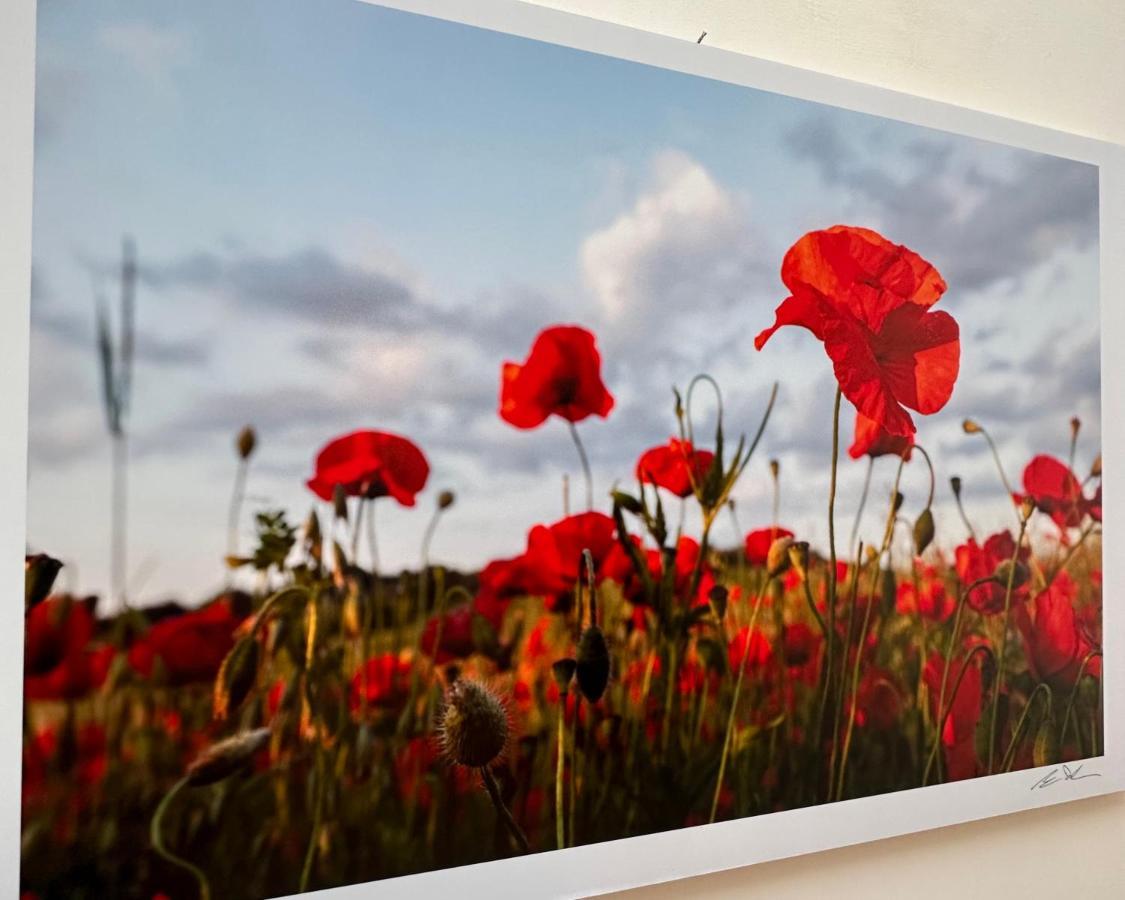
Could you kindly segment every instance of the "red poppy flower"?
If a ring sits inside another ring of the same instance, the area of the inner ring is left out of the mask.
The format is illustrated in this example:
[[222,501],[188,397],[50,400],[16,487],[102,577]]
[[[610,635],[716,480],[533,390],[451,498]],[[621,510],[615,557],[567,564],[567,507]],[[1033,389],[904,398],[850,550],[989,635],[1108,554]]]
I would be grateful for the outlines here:
[[[1082,492],[1081,484],[1070,468],[1055,458],[1045,455],[1037,455],[1026,467],[1023,474],[1023,484],[1026,495],[1032,499],[1038,509],[1048,515],[1065,534],[1066,529],[1079,526],[1087,513],[1097,512],[1100,519],[1100,489],[1094,500],[1087,501]],[[1016,503],[1022,502],[1022,496],[1015,495]]]
[[593,334],[580,326],[560,325],[544,329],[537,337],[526,360],[522,365],[511,361],[503,363],[500,402],[500,416],[516,428],[527,429],[538,427],[551,415],[557,415],[570,422],[578,422],[591,415],[606,417],[614,406],[614,399],[602,381],[600,370],[601,362]]
[[549,526],[537,525],[530,531],[525,557],[529,573],[529,593],[545,596],[552,611],[563,611],[570,607],[574,586],[586,576],[582,551],[589,549],[596,572],[615,544],[615,525],[612,518],[597,512],[587,512],[567,517]]
[[802,622],[797,622],[784,627],[782,643],[783,655],[786,665],[790,667],[802,667],[814,659],[822,642],[821,635]]
[[128,651],[128,661],[132,668],[144,677],[151,677],[156,669],[158,660],[168,684],[177,685],[208,681],[215,677],[223,660],[234,644],[234,633],[242,619],[225,597],[198,610],[162,620],[153,625]]
[[794,532],[779,526],[770,526],[772,527],[758,529],[751,532],[746,536],[745,549],[747,561],[752,565],[766,565],[770,548],[777,539],[784,538],[794,538]]
[[109,645],[90,645],[95,626],[92,604],[66,595],[59,595],[50,598],[31,609],[25,620],[25,695],[32,700],[76,699],[85,696],[103,684],[116,651]]
[[[34,804],[45,798],[49,777],[54,773],[72,775],[79,787],[88,788],[97,785],[105,776],[108,766],[105,731],[99,723],[87,722],[77,727],[63,723],[60,728],[73,728],[72,739],[66,742],[71,751],[63,759],[60,749],[61,740],[58,727],[50,726],[41,729],[32,735],[24,745],[22,789],[24,803]],[[68,781],[68,794],[73,787]],[[64,771],[61,766],[69,766]]]
[[[1083,661],[1094,648],[1080,625],[1075,606],[1079,589],[1065,570],[1057,575],[1051,585],[1036,596],[1033,602],[1033,612],[1021,607],[1017,612],[1017,623],[1024,637],[1029,668],[1034,676],[1040,680],[1068,687],[1073,685]],[[1101,657],[1093,657],[1086,666],[1085,673],[1100,677],[1101,669]]]
[[359,712],[365,695],[368,708],[387,709],[399,709],[405,702],[410,692],[411,663],[394,653],[388,652],[371,657],[353,675],[350,683],[349,706],[354,715]]
[[437,645],[439,620],[437,615],[431,616],[425,624],[421,639],[421,650],[441,664],[471,655],[476,649],[473,631],[473,618],[477,614],[472,606],[466,603],[449,610],[440,620],[441,624],[440,643]]
[[889,433],[875,421],[857,413],[856,417],[854,441],[848,452],[851,458],[858,459],[866,455],[872,458],[888,455],[894,455],[910,461],[914,444],[913,436],[902,436]]
[[636,465],[636,476],[639,481],[661,487],[678,497],[685,498],[693,493],[693,481],[696,486],[701,485],[712,465],[714,454],[710,451],[694,449],[690,442],[672,438],[668,444],[651,448],[642,454]]
[[949,401],[959,369],[960,344],[957,322],[945,312],[929,312],[947,288],[936,268],[909,249],[894,244],[872,230],[845,226],[807,233],[785,254],[780,277],[792,294],[777,307],[775,324],[759,334],[754,343],[759,351],[778,328],[788,325],[805,326],[825,345],[842,392],[861,414],[892,435],[910,437],[916,429],[906,407],[927,415],[938,411]]
[[749,626],[743,626],[731,640],[728,647],[728,659],[732,670],[737,674],[740,665],[744,665],[747,676],[764,668],[772,661],[773,649],[769,640],[761,629],[756,627],[751,635]]
[[916,563],[918,572],[917,589],[913,580],[905,579],[898,585],[896,596],[896,611],[902,615],[918,615],[927,620],[939,623],[944,622],[952,615],[956,606],[956,597],[946,590],[945,586],[936,568]]
[[[609,579],[618,584],[625,599],[636,604],[644,604],[643,582],[637,574],[629,554],[616,542],[606,555],[598,571],[599,580]],[[675,596],[687,603],[687,594],[701,550],[700,543],[688,536],[682,536],[677,544],[674,560],[673,589]],[[715,585],[714,571],[705,559],[700,565],[699,582],[694,596],[691,600],[691,606],[707,605],[710,592]],[[641,552],[654,583],[659,583],[662,577],[664,563],[661,551],[654,549],[644,549],[641,540],[633,534],[630,539]]]
[[414,506],[416,494],[424,488],[429,474],[429,465],[421,450],[408,439],[389,433],[361,429],[332,440],[317,454],[314,476],[307,481],[307,486],[322,500],[330,501],[337,486],[341,486],[348,496],[364,496],[370,498],[390,496],[405,506]]
[[[955,549],[955,568],[964,587],[979,579],[992,576],[1001,563],[1012,559],[1016,549],[1015,542],[1010,532],[1004,531],[989,536],[982,547],[973,539]],[[987,583],[976,587],[968,594],[967,603],[976,611],[989,616],[1003,611],[1007,584]],[[1027,597],[1027,585],[1013,589],[1012,598],[1013,603]],[[1029,557],[1028,547],[1021,547],[1018,558],[1025,563]]]
[[856,724],[862,727],[868,727],[881,731],[888,731],[896,726],[902,709],[902,698],[900,690],[890,673],[873,667],[866,670],[859,684],[856,700]]
[[[946,681],[943,709],[948,714],[941,734],[949,780],[959,780],[976,775],[975,733],[982,711],[983,685],[978,653],[967,667],[958,689],[953,693],[964,660],[959,656],[951,660]],[[929,695],[932,719],[939,717],[938,706],[945,667],[945,659],[935,650],[928,659],[923,674]]]

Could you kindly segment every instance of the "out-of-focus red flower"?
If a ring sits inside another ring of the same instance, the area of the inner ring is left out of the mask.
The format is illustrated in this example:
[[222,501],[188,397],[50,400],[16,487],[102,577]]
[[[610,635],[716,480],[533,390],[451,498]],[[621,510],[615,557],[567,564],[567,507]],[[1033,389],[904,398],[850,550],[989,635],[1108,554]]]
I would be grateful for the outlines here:
[[[1059,572],[1049,587],[1037,594],[1032,603],[1033,612],[1022,606],[1016,613],[1017,624],[1024,638],[1029,668],[1037,679],[1059,686],[1072,686],[1077,678],[1083,661],[1095,648],[1079,626],[1075,608],[1078,592],[1077,585],[1064,569]],[[1086,664],[1085,673],[1097,677],[1101,676],[1101,656],[1095,656]]]
[[928,415],[943,408],[952,392],[959,368],[960,345],[958,324],[947,313],[930,311],[947,287],[936,269],[916,253],[870,230],[843,225],[805,234],[785,255],[780,276],[792,294],[777,307],[775,324],[758,335],[754,345],[760,350],[778,328],[795,324],[807,328],[825,345],[842,392],[861,414],[891,434],[908,438],[916,429],[906,407]]
[[[404,704],[409,694],[412,668],[410,661],[391,651],[370,657],[353,675],[350,683],[349,706],[353,714],[358,714],[365,696],[368,708],[397,710]],[[364,683],[366,678],[366,691]]]
[[77,786],[89,788],[101,782],[107,772],[106,733],[100,724],[88,722],[76,727],[64,723],[61,728],[50,726],[39,730],[26,741],[23,754],[23,775],[22,790],[24,803],[34,804],[43,798],[51,775],[56,772],[61,776],[72,776]]
[[728,658],[732,671],[736,673],[743,664],[747,675],[751,675],[764,669],[773,658],[773,648],[765,634],[760,628],[755,627],[752,634],[748,626],[744,626],[737,632],[728,645]]
[[900,689],[889,672],[870,666],[861,678],[856,699],[856,723],[861,727],[869,727],[876,730],[885,731],[894,728],[898,721],[902,708],[902,698]]
[[879,423],[857,412],[856,418],[854,440],[848,452],[852,459],[859,459],[865,455],[874,458],[887,455],[894,455],[910,461],[914,444],[913,436],[906,436],[891,434],[879,425]]
[[[699,562],[701,547],[698,541],[686,535],[679,539],[674,557],[673,592],[679,600],[692,606],[706,605],[715,582],[713,567],[705,560]],[[615,541],[599,569],[599,579],[608,579],[617,583],[626,599],[635,604],[644,604],[643,582],[636,571],[629,554]],[[660,550],[644,548],[641,539],[631,534],[630,539],[638,549],[644,559],[653,582],[658,585],[663,577],[664,561]],[[700,571],[699,582],[693,597],[686,597],[698,562]]]
[[697,486],[702,484],[713,463],[714,454],[706,450],[696,450],[689,441],[672,438],[667,445],[656,446],[644,452],[636,464],[636,476],[639,481],[660,487],[681,498],[685,498],[693,493],[693,483]]
[[935,567],[916,562],[918,588],[916,592],[914,580],[905,579],[898,585],[896,595],[896,611],[902,615],[918,615],[927,620],[939,623],[945,622],[952,614],[956,607],[956,597],[947,592],[939,573]]
[[[1023,472],[1023,483],[1025,495],[1033,500],[1037,508],[1049,516],[1064,534],[1067,529],[1079,526],[1087,514],[1097,513],[1096,518],[1100,520],[1100,487],[1094,500],[1088,500],[1084,497],[1080,482],[1068,466],[1048,455],[1038,455],[1033,458]],[[1018,503],[1022,501],[1023,496],[1016,494],[1014,500]]]
[[[958,690],[954,692],[963,663],[963,657],[957,655],[951,660],[946,681],[943,708],[948,713],[942,733],[942,740],[949,780],[959,780],[976,776],[978,765],[975,750],[975,732],[981,715],[983,694],[982,674],[977,653],[966,668]],[[929,658],[924,669],[923,676],[929,695],[932,718],[936,720],[939,714],[938,706],[945,666],[945,659],[935,651]]]
[[[466,657],[474,653],[473,619],[476,614],[471,604],[460,604],[439,617],[435,614],[428,619],[424,627],[421,639],[421,648],[423,652],[432,657],[440,664],[456,659]],[[438,633],[440,622],[440,636]]]
[[145,677],[153,676],[158,660],[169,684],[177,685],[214,680],[223,660],[234,644],[234,634],[242,619],[230,601],[225,596],[197,610],[159,621],[150,628],[128,651],[128,662],[136,672]]
[[[1016,549],[1015,540],[1008,530],[991,535],[986,539],[983,546],[978,545],[975,539],[970,538],[968,542],[955,549],[955,568],[964,588],[982,578],[992,576],[1001,563],[1013,559]],[[1007,585],[993,582],[977,586],[968,594],[967,603],[976,611],[989,616],[1003,611]],[[1025,599],[1027,595],[1027,585],[1012,590],[1012,603]],[[1026,563],[1029,558],[1029,549],[1021,546],[1018,559]]]
[[549,526],[536,525],[529,534],[526,561],[530,575],[529,592],[547,597],[547,607],[553,611],[565,611],[570,606],[575,585],[586,576],[583,555],[584,549],[590,551],[596,572],[615,545],[615,525],[612,518],[597,512],[588,512],[567,517]]
[[766,565],[770,548],[778,538],[794,538],[794,532],[776,525],[751,531],[745,538],[745,550],[747,561],[752,565]]
[[314,476],[307,481],[307,487],[323,500],[330,501],[338,485],[350,496],[378,497],[390,496],[404,506],[414,506],[416,494],[424,488],[429,474],[429,465],[421,450],[410,440],[394,434],[371,430],[358,430],[332,440],[317,454]]
[[116,651],[109,645],[90,645],[96,624],[90,602],[79,600],[68,595],[56,595],[33,607],[25,619],[25,695],[32,700],[78,699],[99,688],[104,682]]
[[552,414],[574,423],[592,415],[606,417],[614,406],[614,400],[601,379],[601,362],[593,333],[575,325],[558,325],[544,329],[537,337],[524,364],[504,362],[501,375],[500,416],[516,428],[527,429],[538,427]]
[[816,632],[803,622],[797,622],[784,627],[782,645],[784,661],[788,667],[803,667],[815,658],[823,641],[822,636]]

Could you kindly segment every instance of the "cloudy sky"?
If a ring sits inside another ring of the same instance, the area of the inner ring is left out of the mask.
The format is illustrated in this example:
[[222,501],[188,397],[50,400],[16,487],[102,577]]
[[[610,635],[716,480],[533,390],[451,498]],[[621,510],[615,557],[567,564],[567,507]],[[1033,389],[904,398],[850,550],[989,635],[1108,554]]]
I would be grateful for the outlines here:
[[[983,441],[960,434],[959,421],[969,414],[991,428],[1013,479],[1034,451],[1066,455],[1071,415],[1084,421],[1078,468],[1085,471],[1100,442],[1096,173],[1092,167],[738,87],[342,0],[98,2],[40,0],[39,9],[28,543],[65,559],[71,587],[103,591],[107,581],[110,466],[93,337],[95,295],[115,296],[122,235],[134,235],[139,250],[138,353],[131,430],[131,591],[143,600],[196,598],[220,584],[236,430],[251,422],[261,435],[249,480],[247,510],[281,507],[302,520],[315,499],[303,486],[318,448],[336,434],[364,426],[403,433],[423,447],[433,472],[417,509],[379,505],[380,552],[387,568],[416,567],[421,536],[438,490],[459,495],[433,545],[437,560],[468,567],[521,551],[529,525],[561,516],[564,472],[582,497],[574,448],[558,420],[530,433],[511,429],[496,415],[500,362],[522,359],[540,327],[577,322],[596,332],[617,406],[609,419],[581,423],[600,498],[616,479],[629,480],[636,454],[673,433],[672,388],[708,371],[723,385],[727,433],[755,430],[772,381],[780,381],[779,406],[736,495],[743,529],[769,522],[768,458],[782,461],[782,522],[823,546],[833,379],[821,346],[804,330],[786,328],[759,354],[751,342],[785,294],[777,273],[785,249],[806,230],[843,223],[871,226],[933,261],[950,285],[941,305],[961,323],[963,369],[947,409],[917,424],[939,470],[938,541],[950,547],[965,536],[950,506],[948,476],[963,476],[970,514],[982,530],[1008,523],[1011,514]],[[839,529],[848,532],[866,464],[844,462]],[[923,504],[927,478],[919,462],[904,475],[908,514]],[[875,488],[887,492],[895,466],[885,459],[875,469]],[[841,431],[849,444],[854,414],[847,407]],[[724,519],[717,538],[733,543],[734,528]],[[699,403],[701,431],[714,407]],[[882,530],[873,511],[864,533]]]

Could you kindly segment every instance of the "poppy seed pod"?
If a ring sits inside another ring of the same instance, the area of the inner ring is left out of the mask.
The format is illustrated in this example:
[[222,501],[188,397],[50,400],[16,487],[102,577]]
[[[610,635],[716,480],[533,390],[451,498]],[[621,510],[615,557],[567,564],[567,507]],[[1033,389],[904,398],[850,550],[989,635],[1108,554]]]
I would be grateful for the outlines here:
[[509,728],[507,712],[499,698],[482,683],[467,679],[458,679],[448,690],[440,727],[440,741],[444,752],[451,761],[469,767],[477,768],[487,766],[501,754],[508,740]]
[[965,434],[973,434],[980,433],[982,430],[980,425],[973,420],[967,418],[962,422],[962,427]]
[[788,549],[788,553],[791,566],[803,578],[807,577],[809,557],[809,545],[807,541],[801,541],[797,542],[792,542]]
[[1016,589],[1026,584],[1030,577],[1030,572],[1028,566],[1019,560],[1006,559],[999,563],[995,571],[995,577],[1002,587],[1007,587],[1010,579],[1012,588]]
[[935,534],[935,525],[932,510],[928,507],[922,511],[914,524],[913,532],[916,554],[920,556],[933,541]]
[[237,435],[236,444],[236,448],[240,459],[246,460],[253,454],[257,441],[256,432],[252,426],[248,425],[243,427]]
[[575,659],[571,658],[563,658],[556,661],[552,664],[552,673],[556,683],[561,693],[565,695],[569,690],[569,686],[574,677],[577,664]]
[[774,480],[778,480],[780,473],[780,462],[776,459],[770,459],[769,465],[771,476]]
[[778,537],[771,545],[767,555],[767,574],[771,577],[775,577],[785,572],[790,567],[790,556],[789,551],[793,541],[791,537]]
[[592,625],[583,631],[580,637],[577,650],[576,673],[579,688],[588,701],[592,703],[597,702],[605,692],[610,672],[610,661],[607,643],[601,629],[596,625]]
[[1102,474],[1102,457],[1100,452],[1095,458],[1091,466],[1090,473],[1090,478],[1099,478]]
[[962,479],[958,476],[952,476],[950,479],[950,486],[955,498],[960,499],[962,488]]
[[444,510],[447,509],[453,505],[455,501],[455,495],[453,491],[449,490],[444,490],[439,493],[437,500],[437,505],[440,510]]
[[896,490],[893,500],[893,512],[897,515],[901,508],[904,502],[904,495],[900,492]]
[[186,779],[189,786],[204,786],[218,782],[242,770],[251,760],[255,754],[265,747],[269,740],[271,732],[269,728],[259,728],[253,730],[236,734],[205,749],[187,768]]
[[1072,440],[1076,440],[1081,428],[1081,421],[1076,415],[1070,419],[1070,425]]
[[1036,504],[1033,497],[1027,495],[1021,498],[1020,505],[1020,514],[1023,520],[1027,521],[1036,510]]

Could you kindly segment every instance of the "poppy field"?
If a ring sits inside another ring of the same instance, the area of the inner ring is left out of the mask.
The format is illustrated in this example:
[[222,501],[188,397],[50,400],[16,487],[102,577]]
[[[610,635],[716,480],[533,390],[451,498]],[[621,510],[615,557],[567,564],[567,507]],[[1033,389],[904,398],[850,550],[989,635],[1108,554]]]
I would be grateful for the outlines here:
[[[496,361],[496,413],[513,443],[535,428],[547,430],[574,455],[564,508],[512,510],[527,540],[473,572],[432,564],[431,543],[449,510],[474,499],[441,489],[442,476],[412,437],[376,427],[347,430],[309,448],[308,503],[303,509],[260,508],[243,495],[246,472],[270,451],[249,422],[232,447],[231,525],[253,521],[255,541],[214,560],[230,589],[189,606],[129,607],[108,616],[97,597],[61,592],[51,546],[29,548],[27,555],[21,880],[25,897],[254,898],[288,894],[605,841],[1087,758],[1101,754],[1101,459],[1076,418],[1058,423],[1070,454],[1002,458],[987,420],[965,419],[960,437],[991,455],[1009,525],[993,533],[973,521],[968,487],[926,443],[926,419],[947,406],[973,342],[941,304],[947,283],[923,253],[867,228],[838,225],[799,236],[782,259],[774,315],[738,352],[767,359],[783,379],[786,361],[771,337],[792,326],[822,350],[836,387],[831,418],[812,424],[832,438],[827,496],[819,497],[829,540],[816,541],[787,526],[778,501],[785,459],[761,460],[779,393],[776,385],[753,423],[727,421],[723,401],[762,384],[762,369],[747,367],[747,383],[718,383],[705,371],[673,392],[654,384],[647,402],[667,410],[668,434],[657,446],[616,447],[620,465],[613,484],[595,483],[586,451],[617,403],[595,332],[579,324],[545,321],[533,342]],[[377,566],[380,533],[402,515],[427,521],[415,566],[393,572]],[[767,472],[774,509],[748,529],[741,527],[733,492],[753,472]],[[837,502],[837,479],[844,466],[893,472],[892,491],[866,489],[857,509]],[[864,510],[880,522],[873,541],[860,540],[856,526]],[[955,498],[957,516],[937,513],[937,493]]]

